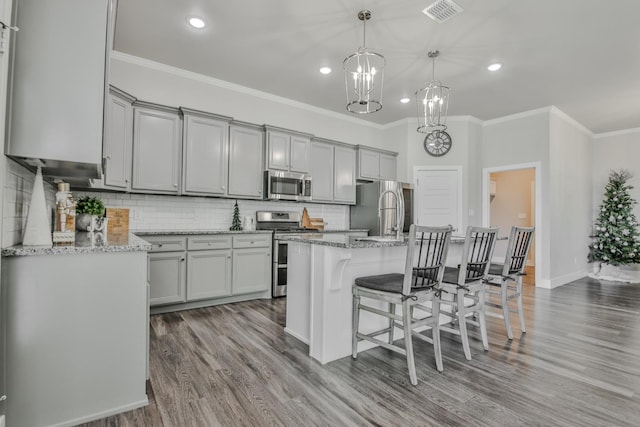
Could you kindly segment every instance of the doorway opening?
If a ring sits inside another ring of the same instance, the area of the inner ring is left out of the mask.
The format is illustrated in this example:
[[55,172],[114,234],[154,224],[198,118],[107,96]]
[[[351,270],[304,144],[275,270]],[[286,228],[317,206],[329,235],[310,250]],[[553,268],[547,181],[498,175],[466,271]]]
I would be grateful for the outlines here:
[[[541,279],[540,232],[541,228],[540,201],[540,182],[539,163],[533,164],[523,164],[484,169],[483,180],[483,222],[485,226],[499,227],[499,236],[508,237],[512,226],[534,226],[536,230],[527,261],[528,274],[534,277],[527,277],[526,282],[539,284]],[[502,240],[496,244],[494,255],[495,259],[504,259],[508,241]]]

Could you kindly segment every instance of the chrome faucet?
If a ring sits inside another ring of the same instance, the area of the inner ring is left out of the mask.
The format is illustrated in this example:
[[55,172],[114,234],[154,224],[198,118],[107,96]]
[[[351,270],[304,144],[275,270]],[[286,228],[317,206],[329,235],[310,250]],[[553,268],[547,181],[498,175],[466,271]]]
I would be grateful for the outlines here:
[[383,230],[382,217],[381,213],[382,209],[382,204],[384,196],[388,193],[393,194],[395,198],[396,210],[396,226],[391,230],[396,232],[396,239],[400,240],[404,239],[403,233],[404,217],[404,201],[403,196],[398,194],[398,191],[389,189],[382,192],[379,198],[378,203],[378,215],[380,227],[380,236],[383,237],[385,233],[385,230]]

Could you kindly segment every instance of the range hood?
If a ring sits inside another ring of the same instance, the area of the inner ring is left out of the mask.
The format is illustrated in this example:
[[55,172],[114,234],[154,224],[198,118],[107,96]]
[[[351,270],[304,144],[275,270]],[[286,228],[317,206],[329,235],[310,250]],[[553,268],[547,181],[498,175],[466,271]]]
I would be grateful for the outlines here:
[[57,178],[67,181],[71,178],[77,181],[89,183],[90,179],[102,179],[102,165],[98,164],[46,159],[30,158],[10,155],[8,156],[29,169],[35,171],[39,165],[42,169],[43,176],[50,178]]

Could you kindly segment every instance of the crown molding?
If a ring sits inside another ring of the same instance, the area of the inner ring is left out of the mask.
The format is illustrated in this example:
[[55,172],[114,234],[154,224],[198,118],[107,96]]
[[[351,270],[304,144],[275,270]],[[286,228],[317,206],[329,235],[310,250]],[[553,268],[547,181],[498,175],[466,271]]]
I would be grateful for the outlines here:
[[571,124],[588,135],[593,138],[594,137],[594,133],[583,125],[561,110],[555,106],[551,106],[550,109],[551,114],[552,114]]
[[197,73],[175,67],[128,54],[114,50],[110,52],[110,59],[125,62],[180,77],[200,82],[209,85],[253,96],[270,101],[301,109],[333,118],[346,121],[380,130],[384,129],[386,125],[382,125],[353,117],[346,114],[341,114],[287,98],[243,86]]
[[594,135],[594,138],[597,139],[605,138],[623,135],[629,134],[640,133],[640,128],[630,128],[632,129],[627,129],[623,130],[613,131],[597,134]]
[[550,106],[545,107],[504,116],[494,119],[487,120],[483,122],[483,126],[488,126],[501,123],[523,118],[544,114],[550,114],[552,107]]

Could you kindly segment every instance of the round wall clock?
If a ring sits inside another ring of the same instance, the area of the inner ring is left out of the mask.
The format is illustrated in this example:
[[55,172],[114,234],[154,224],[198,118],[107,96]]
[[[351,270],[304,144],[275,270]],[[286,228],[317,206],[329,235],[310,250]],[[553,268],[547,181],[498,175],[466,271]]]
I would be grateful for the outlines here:
[[445,155],[451,148],[452,140],[449,134],[444,131],[435,131],[428,134],[427,135],[424,140],[424,148],[427,153],[435,157],[439,157]]

